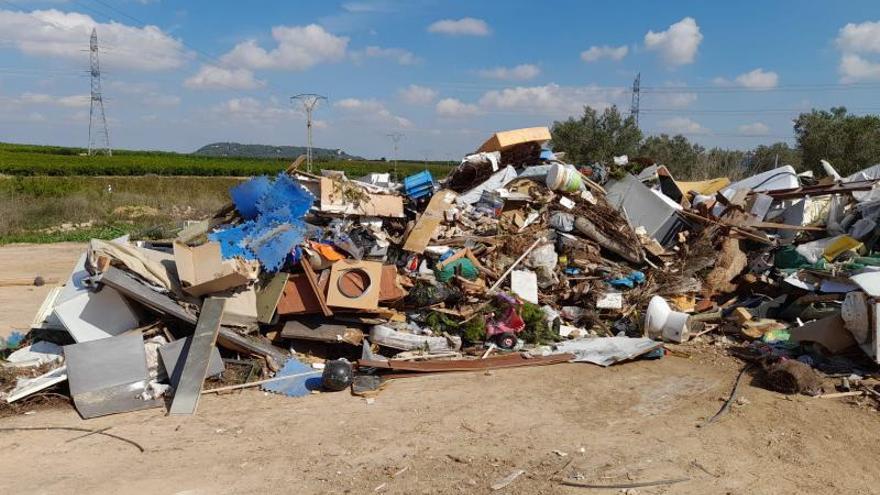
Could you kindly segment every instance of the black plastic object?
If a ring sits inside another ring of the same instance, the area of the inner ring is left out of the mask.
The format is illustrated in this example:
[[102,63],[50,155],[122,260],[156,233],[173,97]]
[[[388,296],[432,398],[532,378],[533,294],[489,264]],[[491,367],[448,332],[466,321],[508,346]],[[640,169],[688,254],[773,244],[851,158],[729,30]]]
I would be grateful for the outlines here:
[[348,388],[351,384],[353,379],[352,364],[344,358],[326,361],[324,370],[322,374],[322,386],[326,389],[334,391],[340,391]]
[[507,350],[513,349],[516,345],[519,339],[512,333],[507,332],[498,335],[495,337],[495,341],[499,348]]

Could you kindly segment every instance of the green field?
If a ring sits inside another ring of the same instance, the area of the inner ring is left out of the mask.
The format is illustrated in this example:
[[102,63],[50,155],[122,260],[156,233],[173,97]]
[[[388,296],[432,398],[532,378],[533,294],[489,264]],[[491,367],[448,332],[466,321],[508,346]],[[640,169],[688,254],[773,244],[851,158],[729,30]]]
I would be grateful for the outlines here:
[[[86,149],[48,146],[25,145],[0,143],[0,174],[19,176],[134,176],[149,174],[167,176],[248,176],[266,174],[275,174],[287,167],[292,160],[224,157],[207,157],[168,152],[115,150],[113,156],[85,156]],[[385,161],[315,161],[316,166],[320,169],[343,170],[349,177],[358,177],[370,172],[393,172],[393,163]],[[402,177],[426,169],[424,162],[399,161],[397,174]],[[427,167],[436,177],[443,177],[449,170],[448,163],[428,162]]]
[[[289,165],[290,160],[197,157],[178,153],[114,150],[114,156],[84,156],[84,149],[43,146],[0,144],[0,243],[84,241],[94,237],[106,239],[129,233],[134,239],[172,237],[185,221],[204,218],[229,202],[228,189],[248,176],[279,173]],[[316,161],[318,168],[345,171],[349,177],[358,177],[370,172],[393,172],[393,163],[378,161]],[[398,175],[405,176],[426,169],[422,162],[399,162]],[[438,178],[445,177],[450,165],[429,162],[427,168]]]

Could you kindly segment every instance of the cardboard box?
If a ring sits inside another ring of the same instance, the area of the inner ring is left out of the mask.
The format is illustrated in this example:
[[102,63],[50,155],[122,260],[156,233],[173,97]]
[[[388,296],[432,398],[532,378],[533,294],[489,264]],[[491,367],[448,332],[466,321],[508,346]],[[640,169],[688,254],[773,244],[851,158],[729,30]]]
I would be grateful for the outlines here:
[[239,259],[223,260],[219,243],[209,242],[197,247],[193,248],[176,241],[173,246],[175,261],[179,278],[184,291],[193,296],[202,296],[206,294],[216,293],[242,286],[257,278],[259,274],[259,265],[254,263]]

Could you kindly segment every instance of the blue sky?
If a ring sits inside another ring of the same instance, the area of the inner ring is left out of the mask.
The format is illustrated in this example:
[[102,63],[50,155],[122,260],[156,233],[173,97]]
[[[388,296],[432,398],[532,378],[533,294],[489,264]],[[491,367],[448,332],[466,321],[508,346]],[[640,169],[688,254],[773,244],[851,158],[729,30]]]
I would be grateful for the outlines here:
[[88,118],[88,38],[93,26],[98,29],[106,106],[113,147],[191,151],[212,141],[304,145],[305,115],[288,100],[290,95],[306,92],[329,96],[315,111],[315,146],[338,148],[368,157],[392,156],[389,133],[401,132],[400,157],[452,160],[475,148],[495,130],[546,124],[579,113],[584,104],[600,108],[614,104],[628,112],[632,80],[640,71],[642,86],[640,126],[646,133],[683,133],[700,144],[742,149],[782,140],[792,143],[791,119],[805,109],[845,105],[856,113],[880,113],[880,8],[875,1],[680,1],[552,2],[502,1],[364,0],[343,2],[186,0],[0,0],[0,141],[86,146]]

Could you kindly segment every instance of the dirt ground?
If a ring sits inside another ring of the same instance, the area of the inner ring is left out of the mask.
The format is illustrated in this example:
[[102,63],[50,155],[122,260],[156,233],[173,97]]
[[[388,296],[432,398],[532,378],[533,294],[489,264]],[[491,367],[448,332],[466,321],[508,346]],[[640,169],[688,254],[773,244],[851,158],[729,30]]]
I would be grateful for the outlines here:
[[[295,399],[252,391],[203,398],[195,417],[166,417],[161,409],[82,421],[71,407],[40,409],[0,420],[0,457],[4,471],[2,493],[133,493],[182,494],[253,493],[340,494],[458,494],[463,493],[540,494],[621,493],[620,489],[591,489],[560,486],[558,478],[579,476],[585,483],[616,484],[687,478],[679,484],[630,490],[630,494],[773,494],[880,493],[877,460],[880,456],[880,416],[872,406],[852,399],[819,399],[801,396],[789,397],[755,387],[747,377],[740,389],[741,400],[721,420],[702,429],[695,426],[716,412],[729,393],[741,364],[710,345],[682,347],[691,357],[669,356],[659,360],[634,362],[604,369],[586,363],[401,379],[390,383],[372,402],[342,393],[326,393]],[[81,245],[0,247],[0,273],[65,277]],[[1,330],[17,322],[29,323],[45,291],[18,287],[0,292]],[[110,437],[65,431],[7,431],[3,428],[61,426],[99,429],[138,442],[146,452]],[[505,488],[493,492],[492,485],[519,468],[526,472]]]

